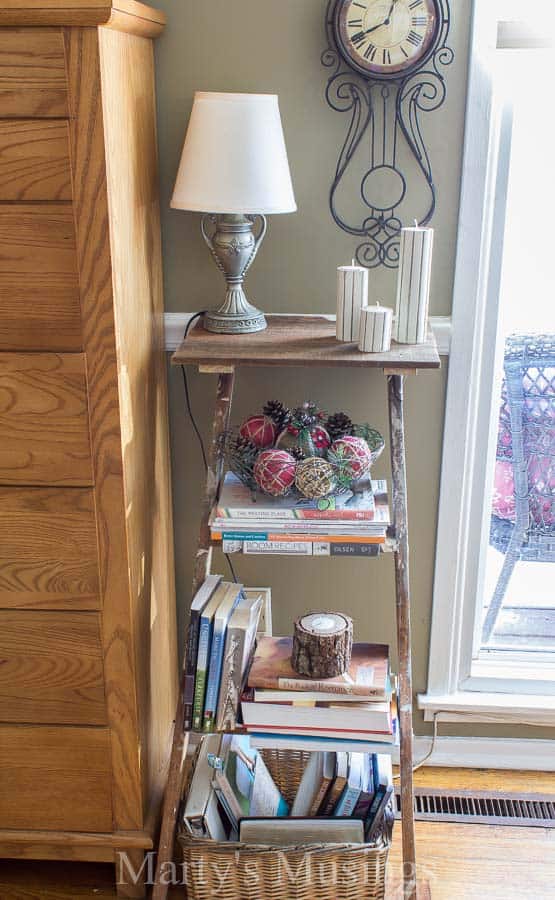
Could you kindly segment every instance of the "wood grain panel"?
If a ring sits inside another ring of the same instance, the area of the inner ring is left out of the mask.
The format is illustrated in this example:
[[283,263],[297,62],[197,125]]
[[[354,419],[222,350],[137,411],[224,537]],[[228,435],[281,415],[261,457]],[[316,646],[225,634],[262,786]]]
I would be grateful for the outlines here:
[[171,359],[174,365],[191,364],[213,367],[212,371],[227,371],[228,366],[360,367],[385,369],[390,373],[413,374],[419,369],[440,368],[440,360],[434,335],[430,331],[426,343],[415,345],[405,345],[392,342],[390,351],[370,354],[360,353],[357,343],[337,342],[335,317],[324,315],[268,315],[268,328],[255,334],[230,336],[210,333],[204,329],[201,321],[197,322]]
[[97,551],[93,496],[90,490],[75,489],[0,488],[0,609],[94,610],[100,608]]
[[90,484],[92,480],[88,426],[85,362],[83,354],[26,354],[0,353],[0,484],[27,485],[79,485]]
[[0,206],[0,341],[0,350],[80,350],[82,345],[74,219],[71,205],[63,203],[26,204],[26,202]]
[[0,10],[0,25],[35,25],[90,26],[103,24],[107,27],[146,37],[156,37],[163,29],[166,19],[164,13],[135,0],[65,0],[61,3],[57,0],[3,0]]
[[68,115],[66,76],[62,33],[60,29],[38,28],[0,28],[0,117],[63,117]]
[[0,120],[0,201],[28,200],[71,200],[71,179],[69,157],[69,138],[67,121],[59,120],[23,120]]
[[0,610],[0,721],[14,723],[96,725],[106,724],[99,614],[83,612],[24,611]]
[[177,667],[174,570],[167,405],[166,358],[164,350],[162,274],[157,168],[153,44],[129,34],[100,29],[99,33],[109,206],[113,224],[111,243],[114,278],[114,304],[119,376],[119,395],[124,461],[123,473],[127,514],[126,522],[132,613],[138,638],[135,643],[136,667],[140,701],[142,745],[148,749],[148,778],[143,778],[145,808],[160,771],[165,771],[177,698]]
[[106,728],[29,725],[1,725],[0,730],[0,828],[91,831],[110,831],[112,825],[110,779],[110,734]]
[[[130,830],[142,827],[141,763],[138,700],[135,685],[134,661],[135,657],[129,579],[129,564],[126,540],[126,504],[123,486],[123,454],[118,391],[118,370],[113,303],[113,276],[110,249],[110,222],[106,179],[98,38],[98,29],[68,29],[65,35],[71,117],[70,129],[73,189],[77,228],[77,242],[82,302],[84,347],[87,356],[90,405],[90,424],[99,543],[99,555],[103,609],[103,637],[107,708],[112,733],[113,797],[114,819],[116,828]],[[132,217],[137,211],[127,209],[125,217]]]

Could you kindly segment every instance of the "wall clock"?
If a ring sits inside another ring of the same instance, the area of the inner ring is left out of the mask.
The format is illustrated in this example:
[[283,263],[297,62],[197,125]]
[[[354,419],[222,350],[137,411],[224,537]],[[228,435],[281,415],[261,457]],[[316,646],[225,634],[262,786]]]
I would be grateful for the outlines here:
[[[348,116],[347,133],[341,148],[330,194],[330,210],[335,221],[343,230],[361,239],[356,251],[357,262],[369,268],[380,266],[396,269],[399,259],[399,234],[405,220],[423,225],[429,222],[435,210],[436,196],[431,164],[422,129],[422,115],[438,109],[446,98],[446,88],[443,71],[453,61],[454,53],[447,43],[450,24],[449,0],[329,0],[326,21],[328,45],[322,56],[322,64],[331,70],[326,87],[326,98],[331,108]],[[352,208],[352,188],[357,189],[361,207],[355,218]]]

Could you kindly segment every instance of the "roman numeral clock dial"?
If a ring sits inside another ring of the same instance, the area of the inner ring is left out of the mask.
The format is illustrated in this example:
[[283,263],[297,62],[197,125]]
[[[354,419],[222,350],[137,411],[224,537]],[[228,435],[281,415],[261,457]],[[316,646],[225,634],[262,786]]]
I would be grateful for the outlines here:
[[337,4],[335,27],[338,48],[348,63],[361,73],[380,79],[391,79],[405,76],[418,67],[427,57],[433,45],[437,33],[438,17],[434,0],[344,0]]

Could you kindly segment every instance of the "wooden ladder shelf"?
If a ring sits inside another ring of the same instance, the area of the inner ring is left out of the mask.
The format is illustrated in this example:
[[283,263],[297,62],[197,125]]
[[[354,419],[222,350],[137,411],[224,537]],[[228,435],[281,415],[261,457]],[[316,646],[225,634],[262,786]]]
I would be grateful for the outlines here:
[[[440,361],[434,337],[430,334],[426,343],[414,346],[394,344],[388,353],[361,354],[355,344],[339,343],[335,337],[335,322],[332,316],[268,316],[268,329],[256,334],[232,336],[210,334],[198,323],[172,357],[172,365],[197,365],[200,372],[218,375],[207,476],[192,589],[192,597],[209,573],[212,552],[209,517],[218,496],[224,473],[223,444],[222,437],[229,427],[236,368],[249,366],[310,367],[355,367],[381,370],[387,378],[392,476],[392,532],[395,539],[394,557],[399,678],[398,701],[400,737],[401,809],[404,892],[406,900],[416,900],[416,863],[413,800],[413,772],[412,688],[409,571],[403,390],[405,377],[426,369],[439,369]],[[176,714],[168,780],[165,795],[153,900],[165,900],[168,888],[159,878],[173,857],[177,815],[181,798],[184,763],[189,737],[184,728],[184,680],[183,676]]]

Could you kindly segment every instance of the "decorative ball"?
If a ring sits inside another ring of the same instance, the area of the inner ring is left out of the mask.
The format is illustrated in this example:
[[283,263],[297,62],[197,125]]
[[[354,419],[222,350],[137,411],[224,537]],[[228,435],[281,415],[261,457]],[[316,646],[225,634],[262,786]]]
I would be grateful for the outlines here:
[[269,417],[260,415],[250,417],[241,424],[239,432],[242,437],[248,440],[258,448],[263,449],[270,447],[274,444],[277,432],[274,422]]
[[292,486],[295,480],[296,461],[290,454],[284,451],[275,449],[262,451],[257,458],[254,468],[254,477],[261,490],[273,496],[284,496]]
[[356,437],[362,438],[367,444],[371,452],[373,465],[380,456],[385,446],[385,442],[383,437],[379,431],[371,426],[367,423],[353,425],[352,434]]
[[281,431],[276,441],[276,447],[290,451],[296,448],[300,448],[305,457],[318,456],[323,456],[325,452],[331,445],[331,440],[329,435],[325,428],[319,424],[313,424],[309,426],[299,426],[294,424],[290,424]]
[[298,464],[296,472],[295,481],[298,490],[306,497],[312,499],[323,498],[332,492],[335,486],[334,470],[331,464],[319,457],[309,457]]
[[334,458],[341,467],[343,474],[354,480],[358,480],[367,474],[370,470],[372,463],[372,453],[364,438],[347,435],[335,440],[331,447],[331,452]]

